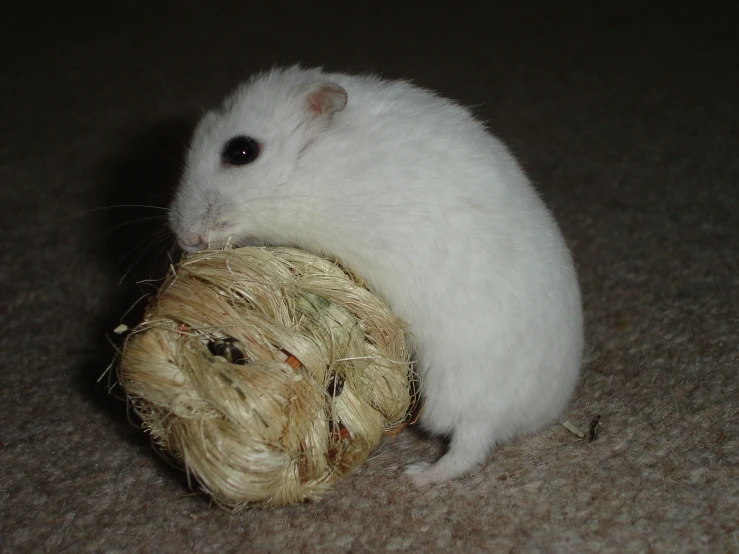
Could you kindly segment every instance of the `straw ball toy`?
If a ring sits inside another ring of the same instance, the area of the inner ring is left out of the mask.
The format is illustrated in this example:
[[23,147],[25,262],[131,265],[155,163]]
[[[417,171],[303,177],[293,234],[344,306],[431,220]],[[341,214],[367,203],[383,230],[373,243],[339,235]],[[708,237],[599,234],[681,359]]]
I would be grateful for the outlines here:
[[142,321],[126,335],[117,366],[119,381],[157,448],[174,455],[212,498],[224,507],[237,508],[249,505],[280,506],[322,497],[335,479],[344,476],[366,459],[385,434],[394,434],[410,422],[416,405],[415,385],[403,323],[357,278],[336,263],[295,249],[249,247],[221,250],[205,250],[185,256],[150,301]]

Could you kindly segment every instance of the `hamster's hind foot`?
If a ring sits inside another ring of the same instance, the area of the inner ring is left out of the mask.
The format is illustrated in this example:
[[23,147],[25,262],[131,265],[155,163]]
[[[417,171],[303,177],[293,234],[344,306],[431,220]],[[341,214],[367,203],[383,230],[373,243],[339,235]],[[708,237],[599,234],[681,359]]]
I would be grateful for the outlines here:
[[407,465],[404,470],[404,476],[410,480],[416,487],[422,487],[433,484],[442,483],[462,477],[471,472],[485,461],[491,442],[470,426],[455,430],[448,452],[435,463],[431,464],[424,462],[420,462]]

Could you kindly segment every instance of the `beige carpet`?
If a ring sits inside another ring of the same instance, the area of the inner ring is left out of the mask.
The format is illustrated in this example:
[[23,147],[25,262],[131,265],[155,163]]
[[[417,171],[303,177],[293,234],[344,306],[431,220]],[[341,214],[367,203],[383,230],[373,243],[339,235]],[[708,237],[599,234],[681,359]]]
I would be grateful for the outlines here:
[[[499,7],[473,13],[460,4],[442,14],[428,7],[306,3],[300,8],[278,3],[182,2],[142,4],[101,3],[75,8],[28,4],[22,14],[3,9],[0,121],[4,138],[0,144],[0,551],[8,552],[739,552],[739,124],[739,50],[734,15],[697,5],[690,10],[607,4],[598,11]],[[484,469],[465,480],[416,491],[398,477],[403,463],[437,457],[443,445],[406,432],[384,443],[376,455],[319,502],[285,509],[228,514],[188,491],[182,474],[168,467],[149,446],[147,437],[127,421],[125,405],[97,381],[114,353],[106,338],[139,293],[135,282],[161,272],[168,244],[153,235],[163,223],[161,209],[130,208],[86,211],[121,204],[163,205],[174,182],[190,123],[251,70],[298,61],[334,69],[377,70],[390,77],[406,77],[470,104],[516,152],[560,221],[580,269],[587,324],[588,353],[581,381],[566,417],[585,430],[596,414],[603,422],[596,442],[582,441],[559,425],[495,450]]]

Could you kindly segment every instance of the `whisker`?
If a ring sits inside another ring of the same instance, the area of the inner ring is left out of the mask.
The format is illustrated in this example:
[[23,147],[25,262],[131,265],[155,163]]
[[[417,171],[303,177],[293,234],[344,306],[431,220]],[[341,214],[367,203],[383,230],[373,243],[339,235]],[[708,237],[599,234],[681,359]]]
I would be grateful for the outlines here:
[[157,70],[157,74],[162,85],[166,92],[169,96],[170,98],[174,98],[167,86],[160,72],[158,71]]
[[152,248],[164,242],[169,234],[167,228],[163,227],[151,236],[143,239],[134,245],[121,259],[118,263],[119,266],[122,263],[145,243],[150,240],[154,241],[146,248],[142,252],[138,259],[133,264],[126,273],[128,275],[135,265],[146,253],[150,252]]
[[125,204],[119,205],[105,206],[94,208],[77,213],[68,215],[59,221],[64,221],[75,217],[79,217],[93,213],[105,210],[124,208],[138,208],[155,209],[165,211],[169,208],[158,206],[138,204]]
[[133,262],[129,268],[123,275],[119,281],[119,287],[125,281],[134,269],[137,263],[145,256],[158,246],[161,246],[165,241],[161,240],[159,242],[154,242],[142,251],[140,256]]
[[[171,262],[171,253],[173,249],[177,248],[177,243],[171,235],[171,233],[161,233],[158,243],[158,252],[160,253],[152,258],[148,272],[149,275],[157,275],[157,265],[161,263],[162,264],[161,269],[165,268],[163,261],[166,259]],[[159,275],[158,280],[163,279],[164,275]],[[172,264],[167,262],[166,266],[167,268]],[[168,237],[171,240],[167,240]],[[167,245],[169,242],[169,248]]]
[[166,220],[166,216],[151,216],[149,217],[144,217],[121,223],[112,227],[108,228],[105,232],[111,232],[120,228],[130,225],[138,223],[142,223],[147,221],[158,220]]

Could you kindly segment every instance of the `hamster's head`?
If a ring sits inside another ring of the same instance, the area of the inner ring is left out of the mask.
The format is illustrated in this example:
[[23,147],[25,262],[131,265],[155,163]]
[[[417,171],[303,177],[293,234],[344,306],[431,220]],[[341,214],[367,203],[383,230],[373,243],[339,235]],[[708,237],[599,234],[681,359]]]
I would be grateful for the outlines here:
[[219,248],[229,242],[237,246],[248,243],[255,238],[268,241],[276,238],[270,234],[281,219],[280,203],[281,189],[291,178],[305,149],[327,129],[334,115],[347,105],[347,93],[343,88],[329,81],[325,74],[318,69],[307,70],[297,67],[276,69],[254,76],[227,98],[221,108],[205,114],[196,128],[186,160],[184,173],[169,211],[169,222],[181,248],[187,253],[208,247]]

